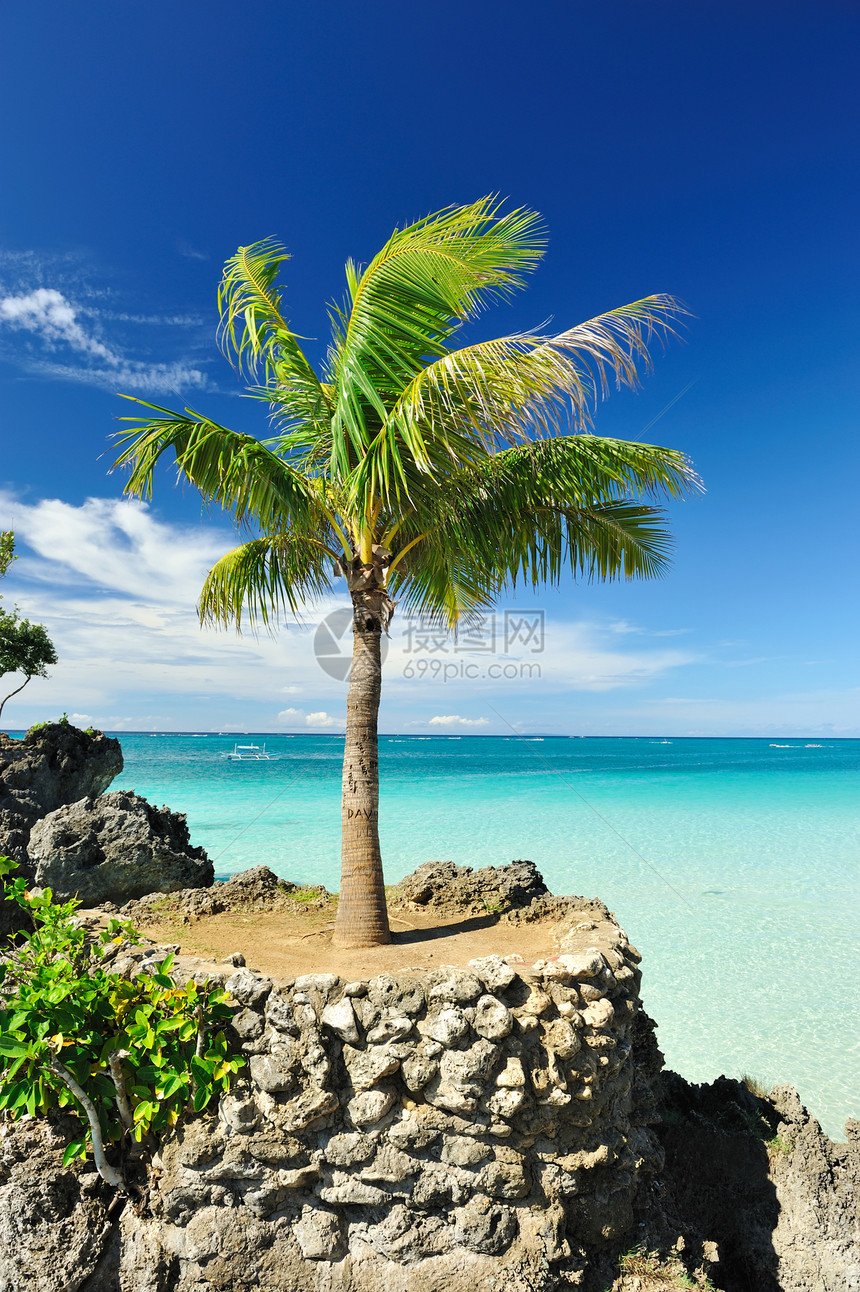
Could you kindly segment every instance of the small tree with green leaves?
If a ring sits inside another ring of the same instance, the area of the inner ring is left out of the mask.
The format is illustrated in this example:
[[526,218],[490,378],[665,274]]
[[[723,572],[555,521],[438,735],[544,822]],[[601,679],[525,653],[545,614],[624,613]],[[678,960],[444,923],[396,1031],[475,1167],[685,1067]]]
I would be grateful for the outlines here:
[[12,531],[2,531],[0,534],[0,577],[4,576],[13,560],[17,559],[14,555],[14,535]]
[[[0,1109],[14,1120],[26,1113],[39,1117],[58,1107],[78,1114],[82,1131],[66,1146],[64,1166],[92,1151],[96,1169],[109,1185],[125,1187],[123,1171],[106,1158],[106,1145],[124,1146],[174,1126],[183,1113],[203,1111],[213,1098],[226,1091],[245,1060],[230,1053],[222,1024],[232,1015],[226,992],[190,981],[181,987],[170,974],[173,957],[169,955],[153,973],[141,972],[128,979],[110,971],[110,959],[122,942],[139,940],[131,925],[114,920],[94,938],[74,916],[78,902],[54,903],[50,889],[28,891],[26,879],[18,877],[7,884],[6,900],[16,901],[31,917],[36,929],[22,936],[0,967]],[[0,857],[0,877],[16,869],[13,861]]]
[[[57,663],[57,656],[53,645],[44,627],[20,617],[17,608],[7,612],[0,604],[0,679],[7,674],[24,674],[24,681],[0,700],[0,717],[7,701],[22,690],[33,677],[47,677],[47,667]],[[17,559],[14,554],[14,534],[10,531],[2,531],[0,535],[0,578],[5,575],[12,561]]]

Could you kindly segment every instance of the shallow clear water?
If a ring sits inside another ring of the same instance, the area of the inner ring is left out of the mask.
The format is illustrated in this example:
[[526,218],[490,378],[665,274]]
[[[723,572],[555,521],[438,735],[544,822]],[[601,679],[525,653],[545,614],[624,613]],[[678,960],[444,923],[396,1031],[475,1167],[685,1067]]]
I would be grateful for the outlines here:
[[[381,737],[380,746],[382,788],[381,827],[387,880],[392,883],[429,858],[480,866],[529,857],[539,866],[553,892],[598,896],[607,902],[644,956],[643,994],[668,1064],[695,1081],[748,1072],[766,1082],[791,1081],[830,1134],[840,1137],[846,1116],[860,1116],[860,948],[857,882],[860,858],[860,741],[828,741],[814,748],[799,740],[720,740],[451,738]],[[260,863],[293,880],[338,888],[341,739],[333,736],[251,736],[281,757],[269,764],[226,761],[236,736],[120,734],[127,767],[114,787],[132,787],[151,800],[187,813],[193,841],[209,850],[219,877]]]

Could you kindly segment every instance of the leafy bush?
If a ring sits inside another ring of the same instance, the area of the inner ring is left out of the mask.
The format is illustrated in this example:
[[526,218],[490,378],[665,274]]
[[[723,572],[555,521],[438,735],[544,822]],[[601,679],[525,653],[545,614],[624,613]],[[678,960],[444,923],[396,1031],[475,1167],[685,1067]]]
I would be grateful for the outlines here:
[[[244,1059],[230,1055],[222,1024],[231,1014],[225,991],[190,982],[180,987],[169,974],[173,959],[171,954],[152,973],[143,971],[128,979],[110,972],[110,960],[122,945],[140,940],[131,925],[114,920],[94,939],[74,917],[79,902],[54,903],[49,889],[28,891],[26,879],[18,877],[7,884],[5,896],[29,912],[35,926],[0,962],[0,1107],[14,1120],[25,1113],[39,1117],[55,1106],[79,1113],[83,1132],[65,1148],[64,1165],[84,1156],[91,1145],[97,1169],[110,1184],[123,1185],[123,1175],[105,1159],[104,1144],[135,1141],[173,1126],[185,1111],[202,1111],[216,1095],[226,1091]],[[0,857],[0,878],[15,870],[15,863]]]
[[60,718],[53,720],[50,719],[32,724],[28,729],[28,734],[41,730],[51,726],[65,726],[67,727],[71,725],[68,715],[64,712]]

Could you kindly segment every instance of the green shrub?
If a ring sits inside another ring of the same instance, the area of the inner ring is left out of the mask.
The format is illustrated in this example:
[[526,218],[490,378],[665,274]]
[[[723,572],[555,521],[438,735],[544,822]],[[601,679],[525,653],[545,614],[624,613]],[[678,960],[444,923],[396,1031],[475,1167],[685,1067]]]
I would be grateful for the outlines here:
[[[129,979],[110,972],[109,959],[123,943],[140,941],[132,925],[114,920],[94,938],[74,918],[79,902],[54,903],[50,890],[27,890],[27,881],[19,877],[7,882],[5,896],[29,912],[36,929],[22,936],[0,968],[0,1109],[14,1120],[25,1113],[39,1117],[55,1106],[79,1113],[82,1133],[65,1148],[64,1165],[85,1156],[91,1146],[98,1170],[109,1183],[123,1185],[123,1175],[105,1159],[104,1145],[126,1143],[172,1127],[184,1113],[203,1110],[216,1095],[226,1091],[244,1059],[230,1055],[222,1026],[231,1013],[225,991],[190,982],[180,987],[169,974],[173,958],[169,955],[154,973],[141,972]],[[0,857],[0,878],[15,870],[15,863]]]
[[33,724],[27,729],[27,734],[44,729],[50,726],[58,725],[63,726],[70,726],[71,724],[67,714],[65,711],[62,716],[55,720],[47,720]]

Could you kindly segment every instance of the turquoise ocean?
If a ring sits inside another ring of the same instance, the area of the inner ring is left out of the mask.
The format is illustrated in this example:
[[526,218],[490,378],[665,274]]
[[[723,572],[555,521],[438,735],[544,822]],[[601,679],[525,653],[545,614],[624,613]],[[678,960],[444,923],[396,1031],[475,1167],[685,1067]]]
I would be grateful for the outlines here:
[[[767,1083],[791,1082],[831,1136],[841,1137],[846,1116],[860,1116],[860,741],[776,739],[381,737],[381,839],[388,883],[433,858],[481,867],[527,857],[537,864],[553,892],[598,896],[608,904],[644,956],[643,996],[668,1064],[696,1082],[748,1073]],[[240,736],[241,743],[264,744],[277,761],[235,763],[224,758],[238,737],[200,733],[157,735],[120,733],[126,768],[113,788],[126,787],[187,814],[193,842],[209,850],[218,878],[261,863],[292,881],[338,887],[342,738],[335,736]]]

